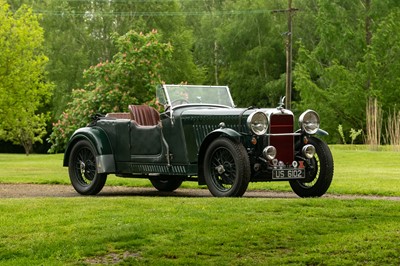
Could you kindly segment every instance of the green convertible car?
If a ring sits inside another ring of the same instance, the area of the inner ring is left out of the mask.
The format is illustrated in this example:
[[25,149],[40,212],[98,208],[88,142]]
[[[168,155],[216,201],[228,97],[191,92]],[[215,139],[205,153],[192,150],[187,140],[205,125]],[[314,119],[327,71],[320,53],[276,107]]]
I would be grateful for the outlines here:
[[78,194],[93,195],[101,192],[109,173],[120,177],[143,178],[149,179],[154,187],[161,191],[172,191],[180,187],[183,181],[196,181],[201,185],[206,184],[212,195],[219,197],[238,197],[244,194],[250,182],[281,181],[288,181],[293,191],[300,197],[315,197],[322,196],[330,186],[333,176],[333,160],[329,146],[314,135],[326,135],[326,132],[319,128],[320,122],[318,114],[311,110],[304,111],[298,119],[299,129],[295,129],[295,120],[292,112],[284,108],[283,101],[277,108],[235,108],[229,89],[225,86],[164,85],[157,87],[157,99],[164,107],[164,111],[160,113],[150,106],[144,105],[130,105],[128,113],[111,113],[95,116],[91,124],[86,127],[78,129],[72,136],[65,152],[63,165],[68,167],[71,182]]

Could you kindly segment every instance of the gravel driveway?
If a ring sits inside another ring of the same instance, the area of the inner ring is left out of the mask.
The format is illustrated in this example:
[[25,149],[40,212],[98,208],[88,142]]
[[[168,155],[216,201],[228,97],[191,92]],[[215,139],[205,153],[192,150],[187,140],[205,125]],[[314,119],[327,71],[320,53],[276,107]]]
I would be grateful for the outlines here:
[[[76,197],[81,196],[75,191],[71,185],[47,185],[25,184],[0,184],[0,198],[19,198],[42,197]],[[166,196],[171,197],[213,197],[207,189],[178,189],[173,192],[160,192],[153,188],[134,187],[112,186],[105,186],[101,192],[97,196],[102,197],[139,196],[146,196],[150,197],[154,196],[161,197]],[[243,197],[266,198],[299,198],[297,195],[291,192],[281,192],[252,190],[248,190]],[[352,199],[379,199],[400,201],[400,197],[365,196],[357,195],[341,195],[325,194],[323,198]]]

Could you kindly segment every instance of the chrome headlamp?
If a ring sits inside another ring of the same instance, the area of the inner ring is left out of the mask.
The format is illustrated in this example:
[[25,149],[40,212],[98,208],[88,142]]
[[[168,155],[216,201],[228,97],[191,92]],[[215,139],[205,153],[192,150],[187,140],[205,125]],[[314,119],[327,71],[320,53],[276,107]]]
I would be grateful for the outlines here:
[[319,116],[315,111],[311,110],[306,110],[308,111],[303,112],[299,118],[299,122],[301,129],[307,133],[308,134],[314,134],[319,130],[320,122]]
[[247,120],[247,124],[250,129],[253,133],[257,135],[261,135],[265,134],[268,128],[268,120],[267,115],[263,112],[255,112],[251,114],[250,114]]
[[277,152],[275,147],[273,146],[268,146],[263,149],[263,155],[265,159],[272,161],[274,158],[275,160],[276,154]]
[[313,158],[316,151],[314,146],[309,144],[307,145],[306,145],[302,148],[302,152],[304,156],[308,159],[309,159]]

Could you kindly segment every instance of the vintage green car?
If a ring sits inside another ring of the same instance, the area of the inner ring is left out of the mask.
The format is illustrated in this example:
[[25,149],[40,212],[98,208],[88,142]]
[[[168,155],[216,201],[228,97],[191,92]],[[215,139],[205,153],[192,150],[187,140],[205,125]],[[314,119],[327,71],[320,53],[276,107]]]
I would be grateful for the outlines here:
[[235,108],[228,86],[174,85],[162,85],[157,88],[157,100],[164,108],[162,113],[147,105],[130,105],[128,113],[111,113],[95,116],[91,124],[86,127],[78,129],[72,136],[65,152],[63,165],[68,167],[71,183],[77,192],[84,195],[93,195],[101,192],[109,173],[121,177],[148,178],[154,187],[160,191],[174,191],[185,181],[197,181],[201,186],[206,184],[212,195],[219,197],[238,197],[244,194],[250,182],[279,181],[289,181],[292,190],[300,197],[315,197],[322,196],[330,186],[333,176],[333,160],[329,146],[314,135],[326,135],[326,132],[319,128],[320,122],[319,116],[315,111],[307,110],[299,118],[299,129],[295,129],[295,120],[292,112],[284,108],[283,102],[276,108]]

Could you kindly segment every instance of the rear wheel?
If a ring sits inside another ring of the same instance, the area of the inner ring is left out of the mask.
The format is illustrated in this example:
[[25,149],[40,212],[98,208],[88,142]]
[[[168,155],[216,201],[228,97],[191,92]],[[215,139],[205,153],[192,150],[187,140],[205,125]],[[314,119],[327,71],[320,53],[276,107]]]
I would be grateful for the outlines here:
[[97,171],[96,157],[98,154],[90,142],[86,140],[79,140],[74,146],[71,151],[69,159],[69,175],[71,183],[77,192],[83,195],[95,195],[101,191],[105,183],[107,178],[107,174],[99,174]]
[[310,137],[308,143],[313,145],[316,150],[315,156],[311,159],[309,161],[308,165],[306,165],[306,178],[302,180],[294,180],[290,181],[290,185],[292,189],[298,196],[303,197],[319,197],[326,193],[332,181],[334,168],[333,158],[330,150],[327,144],[321,140],[314,137]]
[[154,187],[158,190],[164,192],[171,192],[175,190],[180,187],[183,181],[184,180],[174,177],[155,177],[149,179]]
[[239,197],[243,195],[247,189],[250,178],[251,171],[250,170],[250,165],[247,153],[244,147],[241,143],[237,143],[227,138],[219,138],[214,140],[208,148],[205,154],[204,165],[204,177],[209,190],[215,197]]

